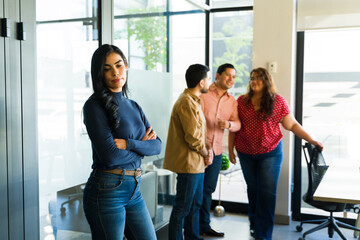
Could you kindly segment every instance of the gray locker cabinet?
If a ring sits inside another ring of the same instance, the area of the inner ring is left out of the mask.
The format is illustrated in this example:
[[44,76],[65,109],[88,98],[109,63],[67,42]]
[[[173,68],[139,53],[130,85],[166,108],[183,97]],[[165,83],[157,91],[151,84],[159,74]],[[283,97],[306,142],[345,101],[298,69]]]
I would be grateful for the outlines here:
[[35,0],[0,0],[1,35],[0,40],[0,144],[0,239],[39,239],[39,212],[38,175],[36,115],[36,51],[35,36],[36,32],[35,11]]

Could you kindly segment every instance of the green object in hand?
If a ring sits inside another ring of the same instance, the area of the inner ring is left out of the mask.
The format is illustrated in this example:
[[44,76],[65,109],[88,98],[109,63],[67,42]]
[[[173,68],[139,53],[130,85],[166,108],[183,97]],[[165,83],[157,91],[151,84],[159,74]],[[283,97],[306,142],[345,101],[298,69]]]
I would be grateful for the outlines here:
[[228,156],[224,154],[222,154],[221,170],[227,170],[230,166],[230,162]]

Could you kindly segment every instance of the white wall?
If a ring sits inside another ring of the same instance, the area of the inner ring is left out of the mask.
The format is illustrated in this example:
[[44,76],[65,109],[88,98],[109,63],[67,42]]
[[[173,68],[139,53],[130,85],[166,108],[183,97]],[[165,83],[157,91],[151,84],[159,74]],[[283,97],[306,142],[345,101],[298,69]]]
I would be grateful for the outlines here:
[[[285,97],[293,112],[295,104],[294,92],[295,80],[295,36],[296,38],[295,29],[295,14],[296,0],[254,0],[254,14],[253,59],[253,67],[267,67],[268,62],[277,61],[277,73],[272,73],[278,92]],[[284,137],[284,161],[282,167],[278,188],[278,192],[275,222],[289,224],[291,213],[291,184],[292,174],[293,152],[293,135],[283,129]]]

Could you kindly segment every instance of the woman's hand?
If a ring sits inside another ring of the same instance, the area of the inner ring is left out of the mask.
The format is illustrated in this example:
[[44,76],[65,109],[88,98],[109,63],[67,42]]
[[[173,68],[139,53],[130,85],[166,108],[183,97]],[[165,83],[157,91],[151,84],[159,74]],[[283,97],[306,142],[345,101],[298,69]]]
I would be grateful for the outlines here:
[[311,142],[312,144],[320,148],[321,150],[322,151],[323,151],[323,147],[324,148],[322,144],[319,142],[314,140],[314,141]]
[[321,143],[313,139],[302,127],[295,119],[291,114],[289,114],[285,116],[281,121],[282,126],[287,130],[292,131],[294,134],[300,138],[305,140],[316,146],[318,146],[321,150],[322,151],[324,147],[323,146]]
[[125,139],[114,139],[114,142],[117,148],[120,149],[126,150],[127,144]]
[[151,127],[149,127],[146,132],[144,138],[143,136],[142,141],[151,140],[156,139],[157,137],[156,132],[154,130],[153,131]]

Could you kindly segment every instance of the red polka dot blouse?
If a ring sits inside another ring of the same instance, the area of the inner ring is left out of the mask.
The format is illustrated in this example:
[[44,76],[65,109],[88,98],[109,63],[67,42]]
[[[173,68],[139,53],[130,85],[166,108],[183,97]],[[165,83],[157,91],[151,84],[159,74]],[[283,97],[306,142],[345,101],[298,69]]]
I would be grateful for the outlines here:
[[251,102],[247,105],[244,95],[240,96],[237,100],[238,104],[238,112],[241,123],[241,129],[236,133],[235,144],[236,151],[246,154],[255,155],[269,152],[276,148],[283,136],[280,127],[280,120],[291,112],[285,98],[277,94],[275,97],[275,103],[273,113],[264,121],[264,113],[260,114],[254,110],[254,107]]

